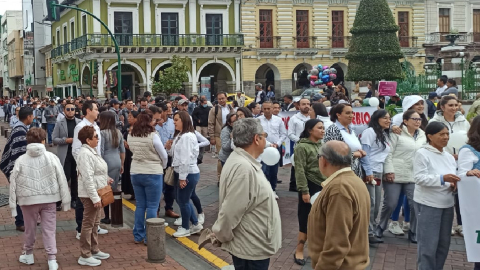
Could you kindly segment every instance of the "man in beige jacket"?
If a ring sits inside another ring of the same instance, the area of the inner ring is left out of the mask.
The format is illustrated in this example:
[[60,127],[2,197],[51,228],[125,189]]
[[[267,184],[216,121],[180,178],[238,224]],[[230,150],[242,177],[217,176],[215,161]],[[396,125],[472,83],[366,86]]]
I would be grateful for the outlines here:
[[[210,140],[211,145],[216,145],[216,154],[218,154],[221,148],[221,142],[220,135],[222,128],[225,124],[227,115],[234,112],[234,110],[231,106],[227,104],[227,94],[223,92],[218,92],[217,97],[218,105],[215,106],[210,110],[208,118],[208,133]],[[217,165],[217,174],[219,180],[222,169],[222,166],[220,160],[218,160]]]
[[258,119],[246,118],[235,122],[233,129],[233,141],[236,147],[227,160],[220,178],[219,201],[219,212],[217,220],[211,229],[218,240],[222,243],[221,248],[232,255],[233,263],[236,269],[249,269],[268,270],[270,259],[281,247],[281,222],[279,210],[273,191],[262,170],[262,166],[257,160],[265,147],[267,135],[264,131]]

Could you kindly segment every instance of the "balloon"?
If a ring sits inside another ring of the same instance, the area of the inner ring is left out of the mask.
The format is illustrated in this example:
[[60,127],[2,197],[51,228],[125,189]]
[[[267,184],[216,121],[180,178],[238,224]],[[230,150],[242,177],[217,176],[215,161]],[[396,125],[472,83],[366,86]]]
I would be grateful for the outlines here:
[[331,81],[326,84],[328,87],[334,86],[333,85],[333,81],[332,83]]
[[280,154],[279,152],[276,148],[272,147],[267,147],[261,155],[260,157],[263,162],[264,163],[269,166],[271,166],[275,165],[279,162],[280,158]]
[[311,85],[311,86],[315,86],[315,81],[313,80],[310,81]]
[[324,65],[323,70],[329,69],[329,66],[325,66]]
[[337,74],[337,70],[334,68],[330,68],[330,73],[335,74]]
[[335,80],[337,78],[336,74],[333,74],[333,73],[328,76],[330,76],[330,80]]
[[310,72],[311,75],[317,76],[319,74],[319,70],[317,69],[312,69]]
[[318,76],[315,75],[314,77],[314,75],[310,75],[310,80],[315,80],[313,81],[318,80]]
[[449,141],[447,145],[449,147],[454,148],[454,153],[457,154],[459,153],[460,148],[466,144],[468,140],[467,133],[466,131],[457,131],[449,135],[450,136]]
[[323,71],[323,75],[329,75],[329,70],[327,69]]
[[292,154],[290,158],[291,163],[293,167],[295,166],[294,159],[294,154]]
[[317,69],[322,70],[323,68],[324,67],[320,64],[317,66],[316,67]]
[[310,80],[312,75],[307,75],[307,79]]
[[330,79],[329,75],[326,75],[322,76],[322,80],[325,84],[326,83],[330,81]]
[[373,107],[377,108],[380,102],[378,98],[376,97],[371,97],[369,100],[369,104],[372,108]]
[[369,106],[369,102],[370,98],[365,98],[363,101],[363,105],[365,106]]
[[323,81],[319,80],[318,79],[315,83],[316,86],[323,84]]

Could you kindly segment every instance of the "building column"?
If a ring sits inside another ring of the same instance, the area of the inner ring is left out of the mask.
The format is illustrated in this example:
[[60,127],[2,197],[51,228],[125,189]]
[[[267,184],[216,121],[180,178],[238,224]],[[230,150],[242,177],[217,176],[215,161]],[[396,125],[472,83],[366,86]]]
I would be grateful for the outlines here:
[[152,69],[151,65],[152,59],[146,59],[146,83],[147,91],[151,92],[151,85]]
[[197,76],[197,60],[196,58],[192,58],[192,82],[191,80],[192,86],[192,94],[198,94],[197,81],[198,81]]
[[197,32],[196,25],[197,21],[196,17],[197,13],[197,9],[196,11],[197,5],[196,0],[189,0],[189,17],[190,23],[189,28],[190,34],[196,34]]
[[144,34],[148,34],[152,33],[151,28],[151,15],[150,0],[143,0],[143,10],[144,28]]
[[[93,9],[92,13],[97,17],[100,18],[101,11],[101,7],[100,0],[93,0]],[[101,32],[101,27],[100,22],[96,21],[98,20],[93,19],[93,32],[96,34],[100,34]]]
[[241,72],[240,61],[242,59],[238,58],[235,58],[235,85],[236,89],[234,90],[241,90]]
[[234,26],[235,34],[241,33],[240,32],[240,0],[235,0],[234,3]]
[[97,77],[98,81],[97,82],[97,97],[103,97],[104,95],[104,88],[103,90],[104,84],[104,79],[103,64],[103,60],[99,59],[97,59],[98,66]]

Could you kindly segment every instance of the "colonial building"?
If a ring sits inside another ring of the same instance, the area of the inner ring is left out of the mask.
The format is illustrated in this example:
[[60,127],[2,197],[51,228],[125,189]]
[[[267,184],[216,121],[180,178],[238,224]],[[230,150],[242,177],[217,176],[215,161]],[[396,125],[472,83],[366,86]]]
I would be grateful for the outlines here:
[[[14,75],[12,80],[9,69],[10,63],[9,59],[13,58],[20,59],[19,57],[13,56],[9,56],[9,38],[11,33],[16,32],[19,39],[19,34],[21,34],[17,31],[22,29],[22,11],[14,11],[8,10],[2,15],[0,24],[1,32],[0,41],[1,43],[0,48],[0,52],[2,59],[2,65],[1,69],[2,73],[0,77],[2,77],[3,85],[3,96],[10,96],[15,95],[21,86],[21,79],[20,82],[16,79],[18,74],[16,74],[17,70],[11,72],[15,72],[15,77]],[[13,48],[10,52],[19,53],[20,51]],[[21,69],[22,61],[21,65],[18,65]],[[20,44],[16,43],[17,47]],[[14,35],[12,39],[16,36]]]
[[[252,96],[254,89],[253,84],[260,82],[265,86],[274,85],[276,89],[277,95],[283,95],[301,87],[299,82],[303,72],[318,64],[331,66],[337,69],[338,73],[334,83],[345,81],[345,77],[348,73],[347,61],[344,57],[348,50],[351,35],[348,31],[353,25],[359,0],[247,0],[242,6],[242,31],[244,35],[246,51],[243,55],[243,70],[244,90]],[[398,33],[400,44],[406,57],[400,61],[407,61],[409,67],[422,73],[425,56],[422,46],[425,40],[425,1],[414,0],[398,1],[388,0],[391,9],[400,29]],[[354,82],[346,82],[348,88],[352,89]]]
[[[8,62],[7,68],[8,72],[10,90],[15,89],[16,90],[15,95],[19,95],[24,91],[23,84],[24,69],[23,50],[23,30],[15,30],[11,31],[7,37],[6,43],[8,54],[7,58]],[[13,85],[15,87],[10,87]]]
[[[122,73],[122,88],[130,88],[133,97],[140,95],[145,91],[151,91],[153,80],[158,76],[158,72],[171,64],[170,58],[175,55],[189,58],[189,82],[184,84],[187,94],[200,92],[200,80],[209,78],[209,83],[205,83],[204,87],[208,87],[212,82],[213,91],[230,91],[240,87],[241,70],[240,66],[243,37],[240,33],[240,0],[78,0],[65,0],[64,4],[72,4],[91,12],[102,20],[116,37],[121,55]],[[62,9],[60,21],[52,23],[52,44],[51,59],[53,67],[53,84],[55,93],[60,96],[86,94],[92,93],[99,96],[103,96],[110,91],[117,92],[115,83],[111,89],[105,84],[104,75],[109,71],[117,71],[117,57],[114,45],[105,28],[96,20],[84,13]]]

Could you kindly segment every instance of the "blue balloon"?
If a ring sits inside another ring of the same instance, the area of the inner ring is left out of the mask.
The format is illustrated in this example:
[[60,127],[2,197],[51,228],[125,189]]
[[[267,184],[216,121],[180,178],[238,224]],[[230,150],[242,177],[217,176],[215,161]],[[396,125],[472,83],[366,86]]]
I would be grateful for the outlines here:
[[323,70],[323,67],[320,63],[316,68],[320,70]]
[[330,76],[329,75],[326,75],[322,76],[322,80],[325,84],[326,83],[330,81]]

